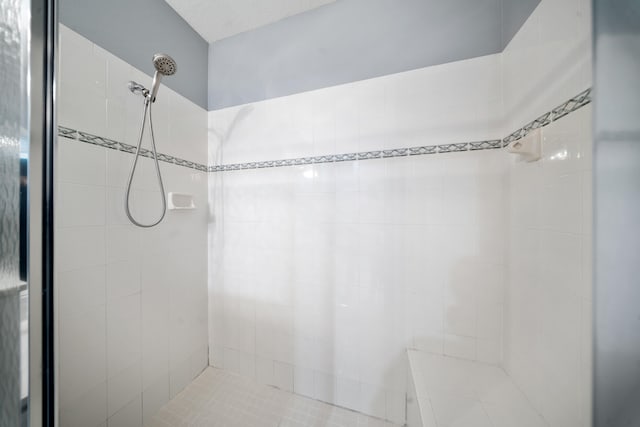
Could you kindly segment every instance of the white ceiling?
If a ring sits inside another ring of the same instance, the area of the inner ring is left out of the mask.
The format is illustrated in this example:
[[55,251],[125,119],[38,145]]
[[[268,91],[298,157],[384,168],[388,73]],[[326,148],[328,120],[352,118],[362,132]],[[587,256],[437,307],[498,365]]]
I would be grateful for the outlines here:
[[282,19],[336,1],[334,0],[165,0],[169,5],[180,15],[206,40],[210,43],[239,33],[251,30]]

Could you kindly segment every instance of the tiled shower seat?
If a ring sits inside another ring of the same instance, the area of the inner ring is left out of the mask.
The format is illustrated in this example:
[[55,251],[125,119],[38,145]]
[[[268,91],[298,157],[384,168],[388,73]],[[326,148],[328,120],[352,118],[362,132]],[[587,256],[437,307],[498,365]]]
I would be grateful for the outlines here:
[[524,395],[502,368],[492,365],[412,350],[408,350],[410,369],[413,390],[409,390],[407,427],[414,427],[544,427],[548,426],[544,419],[537,413]]

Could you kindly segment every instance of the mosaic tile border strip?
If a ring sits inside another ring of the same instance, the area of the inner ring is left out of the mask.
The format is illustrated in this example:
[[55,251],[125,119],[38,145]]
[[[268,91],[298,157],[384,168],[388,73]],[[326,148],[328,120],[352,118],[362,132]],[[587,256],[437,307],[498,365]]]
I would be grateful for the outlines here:
[[[555,108],[523,126],[503,139],[412,147],[406,148],[338,154],[265,161],[207,166],[165,154],[159,153],[158,160],[164,162],[205,172],[219,172],[292,166],[376,159],[445,153],[499,149],[507,146],[512,142],[523,138],[533,130],[544,127],[560,119],[592,102],[592,89],[589,88]],[[103,147],[133,154],[136,150],[135,146],[65,127],[58,126],[58,136]],[[141,155],[148,158],[153,158],[152,151],[145,149],[141,149]]]
[[592,101],[591,96],[592,89],[589,88],[550,111],[544,114],[502,139],[473,142],[446,144],[384,150],[320,156],[267,161],[217,165],[209,166],[209,172],[218,172],[267,168],[337,162],[376,159],[383,158],[458,152],[498,149],[506,147],[512,142],[522,138],[535,129],[544,127],[560,119],[586,105]]
[[255,169],[290,166],[364,160],[432,154],[493,149],[498,149],[502,148],[502,140],[490,140],[476,142],[434,145],[436,146],[424,146],[376,151],[371,151],[319,156],[287,159],[281,160],[253,162],[212,166],[208,167],[210,172],[217,172],[239,170]]
[[544,127],[562,118],[571,113],[592,102],[592,89],[589,88],[548,112],[545,113],[509,135],[503,139],[503,145],[504,147],[508,146],[511,142],[516,141],[524,137],[535,129]]
[[[136,153],[136,146],[131,145],[120,142],[81,131],[62,126],[58,126],[58,136],[65,138],[95,145],[102,147],[132,154]],[[184,167],[205,172],[208,172],[209,168],[205,165],[193,162],[162,153],[158,153],[158,160],[167,163],[173,164]],[[153,158],[153,152],[147,149],[141,148],[141,156],[148,158]]]

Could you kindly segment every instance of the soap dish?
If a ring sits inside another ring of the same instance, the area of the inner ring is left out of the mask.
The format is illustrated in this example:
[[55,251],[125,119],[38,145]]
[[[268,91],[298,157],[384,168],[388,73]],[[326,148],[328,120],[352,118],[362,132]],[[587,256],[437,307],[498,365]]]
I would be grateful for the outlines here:
[[540,128],[533,130],[523,138],[512,142],[508,146],[507,150],[511,153],[518,154],[521,159],[527,162],[531,162],[539,160],[542,154],[542,133]]
[[193,198],[193,195],[181,193],[169,192],[168,195],[168,210],[192,210],[196,208]]

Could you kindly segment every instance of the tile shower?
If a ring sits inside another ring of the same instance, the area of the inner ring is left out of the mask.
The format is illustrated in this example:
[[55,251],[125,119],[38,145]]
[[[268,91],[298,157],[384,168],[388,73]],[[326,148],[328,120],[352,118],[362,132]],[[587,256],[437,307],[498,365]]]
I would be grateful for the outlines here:
[[[401,425],[449,426],[469,408],[478,408],[477,425],[512,425],[504,402],[484,399],[480,390],[470,386],[434,388],[429,365],[448,375],[448,360],[466,369],[494,369],[507,377],[531,415],[531,426],[589,426],[591,287],[591,173],[590,16],[588,1],[558,2],[543,0],[503,53],[208,112],[167,88],[156,105],[157,138],[168,191],[194,194],[197,209],[187,212],[170,211],[165,222],[153,230],[139,230],[128,224],[121,205],[137,127],[139,100],[129,95],[125,82],[150,77],[61,25],[57,253],[61,426],[134,426],[148,424],[168,401],[194,392],[189,387],[221,378],[234,384],[265,385]],[[133,209],[143,220],[157,210],[152,164],[147,157],[134,184]],[[541,126],[544,154],[539,162],[519,162],[502,147]]]
[[[207,140],[206,111],[167,88],[155,104],[156,136],[161,152],[169,157],[161,164],[167,191],[193,194],[199,209],[188,212],[170,211],[164,223],[152,229],[139,229],[130,224],[124,212],[123,202],[126,181],[132,159],[131,146],[121,142],[135,140],[138,131],[141,100],[128,92],[128,80],[146,81],[148,77],[61,24],[60,33],[60,95],[59,122],[61,126],[58,144],[56,259],[60,361],[59,369],[60,423],[65,426],[115,425],[128,426],[140,425],[183,388],[207,366],[207,174],[190,163],[205,162]],[[160,207],[151,159],[143,158],[139,173],[133,183],[132,210],[143,221],[155,218]]]

